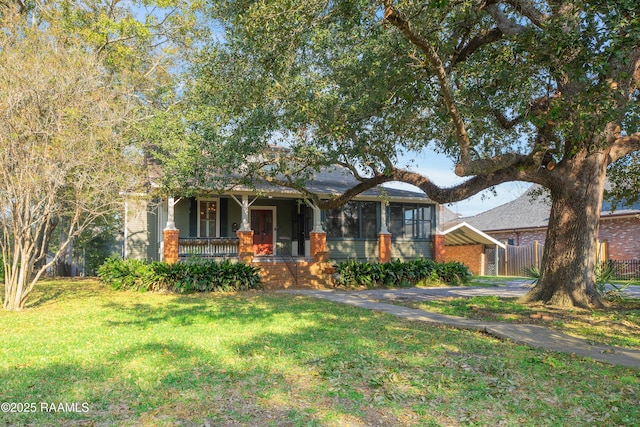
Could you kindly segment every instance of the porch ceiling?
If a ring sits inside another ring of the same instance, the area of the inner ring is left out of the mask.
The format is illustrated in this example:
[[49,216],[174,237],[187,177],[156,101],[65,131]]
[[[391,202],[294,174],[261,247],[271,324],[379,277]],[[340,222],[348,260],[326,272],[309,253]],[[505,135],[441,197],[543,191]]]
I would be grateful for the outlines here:
[[443,232],[445,239],[445,246],[453,246],[468,245],[481,244],[494,247],[495,245],[504,249],[505,245],[497,240],[479,230],[464,222],[452,227]]

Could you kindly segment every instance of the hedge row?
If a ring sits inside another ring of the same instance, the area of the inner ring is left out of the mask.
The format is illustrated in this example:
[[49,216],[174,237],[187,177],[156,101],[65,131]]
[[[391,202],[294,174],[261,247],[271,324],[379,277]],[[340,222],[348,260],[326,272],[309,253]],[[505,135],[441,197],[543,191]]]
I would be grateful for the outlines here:
[[398,260],[385,263],[365,263],[353,260],[341,262],[335,265],[336,271],[336,284],[340,286],[376,288],[381,287],[404,287],[415,286],[419,284],[438,283],[445,283],[451,285],[459,285],[467,282],[472,276],[470,271],[464,264],[457,262],[438,263],[428,259],[418,259],[406,262]]
[[164,262],[147,262],[129,259],[123,260],[118,257],[113,257],[106,260],[104,264],[98,269],[98,277],[116,289],[120,289],[144,291],[199,292],[248,290],[262,287],[259,273],[259,268],[241,263],[235,263],[227,260],[220,262],[209,260],[196,260],[182,263],[168,264]]

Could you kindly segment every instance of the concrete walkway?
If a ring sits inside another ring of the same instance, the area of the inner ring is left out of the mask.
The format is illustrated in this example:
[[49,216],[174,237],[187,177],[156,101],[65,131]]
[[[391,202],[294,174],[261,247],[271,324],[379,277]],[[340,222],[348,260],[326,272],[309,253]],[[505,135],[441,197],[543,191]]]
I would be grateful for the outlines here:
[[636,350],[602,345],[595,345],[584,339],[576,338],[543,326],[524,324],[512,324],[468,319],[425,311],[377,301],[381,299],[398,300],[417,300],[434,299],[452,296],[497,295],[505,297],[523,295],[527,290],[526,284],[521,281],[504,286],[484,288],[461,287],[449,288],[415,288],[384,290],[350,291],[322,290],[287,290],[283,292],[325,299],[335,302],[383,312],[405,319],[445,325],[456,328],[480,331],[499,338],[529,345],[536,348],[588,357],[601,362],[640,369],[640,350]]

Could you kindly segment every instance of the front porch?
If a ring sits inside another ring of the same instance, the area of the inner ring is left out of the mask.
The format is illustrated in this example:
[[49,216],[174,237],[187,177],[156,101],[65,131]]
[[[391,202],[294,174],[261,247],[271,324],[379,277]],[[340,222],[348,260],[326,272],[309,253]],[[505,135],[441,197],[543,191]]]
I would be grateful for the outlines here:
[[363,261],[386,262],[395,259],[431,258],[441,252],[435,248],[443,241],[435,234],[436,214],[432,204],[407,200],[394,202],[382,201],[379,197],[352,201],[343,207],[329,211],[322,211],[312,204],[297,197],[258,196],[251,194],[227,194],[166,200],[157,211],[158,237],[158,259],[171,263],[191,259],[225,259],[254,264],[260,267],[265,285],[276,288],[299,287],[325,287],[330,283],[329,260],[357,259]]

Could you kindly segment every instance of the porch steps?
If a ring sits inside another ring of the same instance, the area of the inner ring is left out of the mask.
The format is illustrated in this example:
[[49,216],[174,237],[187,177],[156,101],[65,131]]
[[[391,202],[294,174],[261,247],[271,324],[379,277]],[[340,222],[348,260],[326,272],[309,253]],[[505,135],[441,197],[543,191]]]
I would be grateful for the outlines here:
[[[331,287],[330,276],[324,272],[324,263],[319,263],[311,259],[297,259],[293,258],[288,260],[280,259],[272,259],[268,260],[254,259],[253,264],[260,268],[260,273],[263,283],[264,289],[285,289],[289,288],[308,289],[319,289]],[[292,268],[291,263],[296,263],[293,267],[297,273],[297,279],[291,271]]]

